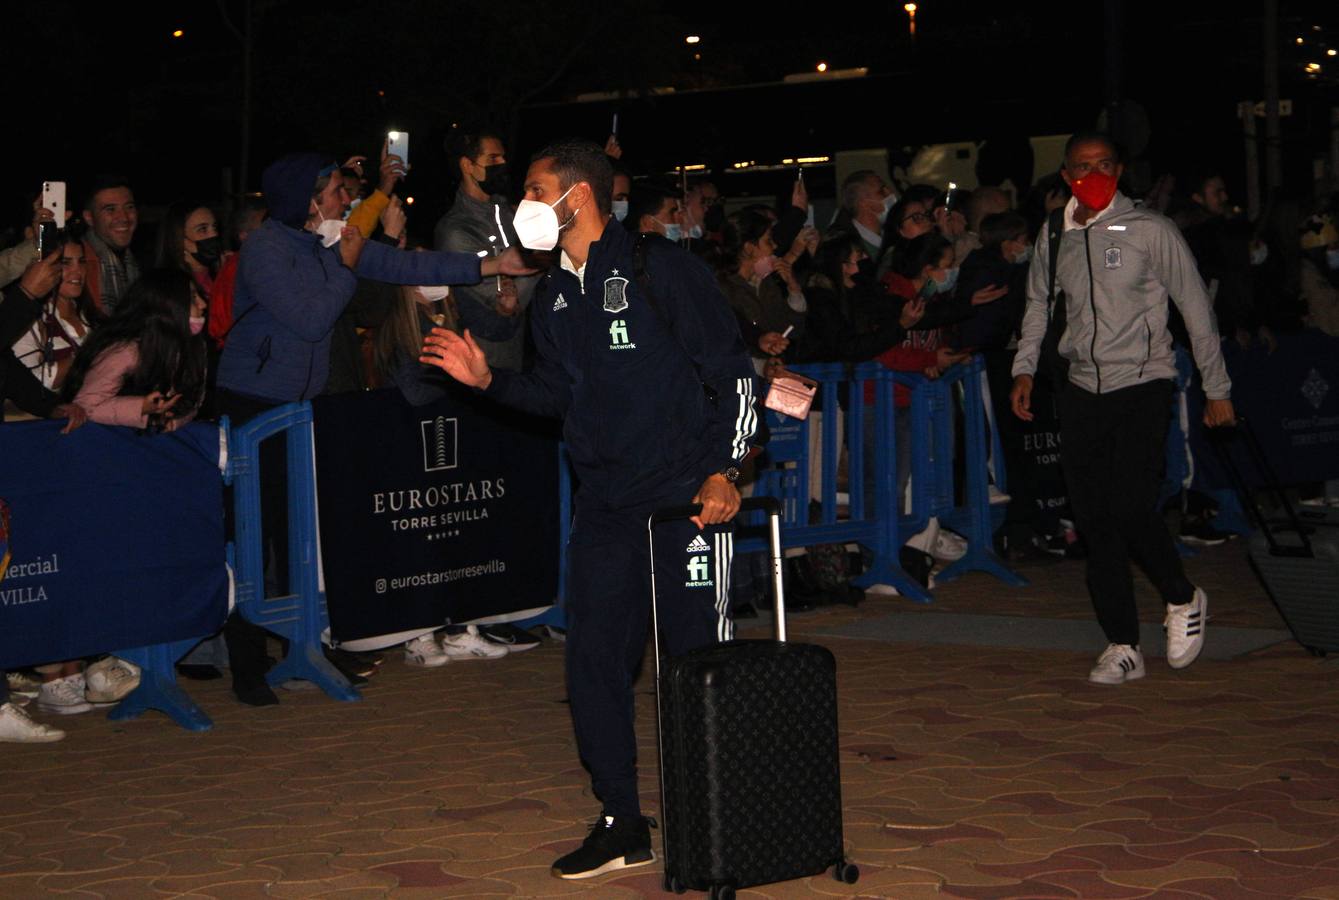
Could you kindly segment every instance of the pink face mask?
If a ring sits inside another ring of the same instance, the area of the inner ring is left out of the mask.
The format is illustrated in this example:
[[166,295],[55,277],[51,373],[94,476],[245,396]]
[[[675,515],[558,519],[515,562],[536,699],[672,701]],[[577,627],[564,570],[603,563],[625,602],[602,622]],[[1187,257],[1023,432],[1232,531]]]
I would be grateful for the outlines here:
[[190,331],[192,335],[198,335],[202,333],[204,329],[206,321],[204,317],[196,317],[192,316],[189,320]]
[[761,278],[765,278],[774,272],[776,259],[774,255],[768,255],[757,258],[753,265],[753,270],[756,277]]

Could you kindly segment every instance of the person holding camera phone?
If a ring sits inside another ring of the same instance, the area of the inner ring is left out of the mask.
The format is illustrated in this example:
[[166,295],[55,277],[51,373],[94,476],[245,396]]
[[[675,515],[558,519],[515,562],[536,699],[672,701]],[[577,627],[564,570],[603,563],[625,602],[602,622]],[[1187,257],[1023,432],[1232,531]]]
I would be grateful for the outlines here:
[[62,254],[50,253],[46,258],[30,263],[19,281],[8,288],[0,305],[0,419],[2,419],[4,402],[8,400],[24,412],[43,418],[67,418],[66,433],[80,427],[86,419],[83,409],[73,404],[63,404],[55,394],[48,390],[16,356],[10,348],[33,324],[41,315],[45,301],[62,281]]

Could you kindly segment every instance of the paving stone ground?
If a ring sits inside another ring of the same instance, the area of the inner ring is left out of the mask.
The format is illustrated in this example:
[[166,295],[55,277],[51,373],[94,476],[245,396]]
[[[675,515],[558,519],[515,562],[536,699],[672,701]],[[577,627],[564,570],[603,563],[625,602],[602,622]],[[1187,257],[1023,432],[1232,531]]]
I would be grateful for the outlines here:
[[[1203,660],[1180,673],[1151,658],[1145,680],[1114,688],[1087,684],[1091,656],[1074,652],[913,644],[820,636],[838,657],[846,844],[863,875],[854,886],[824,876],[741,891],[740,897],[1021,898],[1339,898],[1339,669],[1289,641],[1230,660]],[[69,738],[56,745],[6,745],[0,782],[0,899],[65,894],[78,897],[662,897],[660,864],[577,884],[554,880],[547,869],[555,856],[576,846],[597,809],[576,758],[562,684],[562,647],[550,644],[499,661],[453,663],[440,670],[408,669],[394,653],[357,704],[341,704],[314,692],[281,692],[281,706],[254,710],[234,703],[223,681],[186,685],[217,722],[211,733],[188,734],[157,713],[123,724],[92,714],[65,718]],[[793,640],[865,617],[909,610],[1089,618],[1080,564],[1027,569],[1034,586],[1015,590],[979,574],[939,588],[932,607],[889,597],[791,618]],[[1189,561],[1190,576],[1210,592],[1212,625],[1282,628],[1236,541]],[[652,683],[639,683],[638,725],[644,806],[657,810]],[[1142,617],[1159,622],[1163,610],[1141,582]]]

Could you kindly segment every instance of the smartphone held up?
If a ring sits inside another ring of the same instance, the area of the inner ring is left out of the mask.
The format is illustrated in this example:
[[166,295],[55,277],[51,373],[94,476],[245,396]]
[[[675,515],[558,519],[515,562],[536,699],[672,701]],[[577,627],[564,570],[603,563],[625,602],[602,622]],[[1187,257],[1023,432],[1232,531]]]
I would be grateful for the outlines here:
[[36,236],[39,258],[43,258],[57,240],[58,232],[65,227],[66,183],[62,181],[45,181],[42,186],[41,209],[51,212],[51,220],[40,222]]

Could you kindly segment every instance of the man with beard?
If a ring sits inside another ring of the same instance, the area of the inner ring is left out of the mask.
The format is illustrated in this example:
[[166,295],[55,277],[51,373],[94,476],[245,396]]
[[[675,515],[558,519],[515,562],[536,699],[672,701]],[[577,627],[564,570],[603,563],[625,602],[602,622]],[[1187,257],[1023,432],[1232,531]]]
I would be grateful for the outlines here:
[[753,370],[733,316],[707,265],[659,235],[634,236],[610,216],[613,170],[600,147],[582,140],[556,143],[539,154],[529,169],[515,224],[521,244],[537,251],[560,250],[559,265],[539,281],[529,321],[538,357],[531,372],[493,369],[472,336],[434,328],[421,358],[494,399],[538,415],[562,418],[568,451],[579,482],[569,552],[566,659],[567,683],[578,748],[604,811],[581,847],[555,861],[553,875],[574,880],[653,861],[648,822],[641,814],[637,785],[632,683],[645,650],[650,608],[647,517],[658,508],[701,503],[698,517],[662,525],[656,542],[660,629],[670,656],[734,635],[727,613],[732,535],[727,527],[741,501],[735,482],[757,425]]

